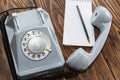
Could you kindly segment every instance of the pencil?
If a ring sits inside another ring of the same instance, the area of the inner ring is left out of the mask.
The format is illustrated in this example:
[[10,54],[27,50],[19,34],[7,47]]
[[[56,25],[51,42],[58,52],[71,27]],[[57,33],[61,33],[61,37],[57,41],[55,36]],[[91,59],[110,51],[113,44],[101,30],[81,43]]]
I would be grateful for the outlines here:
[[90,43],[90,39],[88,33],[84,22],[82,17],[78,4],[76,7],[80,18],[85,32],[88,42]]

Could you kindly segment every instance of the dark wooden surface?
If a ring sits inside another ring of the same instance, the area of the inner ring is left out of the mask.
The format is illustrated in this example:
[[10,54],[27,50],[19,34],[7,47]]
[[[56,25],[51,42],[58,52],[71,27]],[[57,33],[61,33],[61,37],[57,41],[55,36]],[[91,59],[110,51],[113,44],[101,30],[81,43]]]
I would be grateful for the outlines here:
[[[101,52],[101,53],[92,65],[85,72],[78,74],[80,75],[75,78],[69,79],[68,80],[103,80],[120,80],[120,0],[93,0],[93,11],[98,5],[102,5],[108,8],[112,14],[113,16],[113,21],[111,29],[105,45]],[[65,0],[36,0],[38,6],[43,8],[44,9],[49,13],[53,23],[57,36],[59,42],[65,59],[75,50],[79,47],[72,47],[64,46],[62,45],[63,35],[64,20],[65,4]],[[7,59],[5,52],[3,47],[2,38],[0,38],[0,80],[12,80],[12,78],[10,70]],[[34,5],[33,0],[0,0],[0,12],[5,10],[7,9],[21,7],[31,6]],[[85,49],[89,51],[89,48],[83,48]]]

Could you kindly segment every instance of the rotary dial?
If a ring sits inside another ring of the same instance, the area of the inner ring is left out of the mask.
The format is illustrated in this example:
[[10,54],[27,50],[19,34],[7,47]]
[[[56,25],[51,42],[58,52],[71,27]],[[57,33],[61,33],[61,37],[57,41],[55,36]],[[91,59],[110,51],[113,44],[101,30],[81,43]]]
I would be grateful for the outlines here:
[[39,30],[32,30],[28,32],[23,36],[21,44],[21,47],[23,52],[26,57],[32,60],[40,60],[46,57],[47,57],[48,54],[52,51],[51,46],[51,42],[48,36],[43,32]]

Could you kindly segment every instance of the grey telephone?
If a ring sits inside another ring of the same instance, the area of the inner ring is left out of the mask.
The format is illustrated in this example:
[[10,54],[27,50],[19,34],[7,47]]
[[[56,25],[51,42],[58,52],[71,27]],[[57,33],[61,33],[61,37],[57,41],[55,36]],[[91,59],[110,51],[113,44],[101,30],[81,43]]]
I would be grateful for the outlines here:
[[12,54],[12,56],[15,68],[18,78],[20,78],[20,80],[24,80],[38,76],[44,74],[55,72],[62,70],[65,62],[58,43],[54,30],[49,16],[47,12],[40,8],[36,8],[38,9],[23,12],[19,13],[14,13],[6,18],[5,25],[6,30],[8,37],[8,39],[10,46]]
[[92,16],[91,23],[91,24],[95,26],[100,30],[100,34],[97,39],[91,51],[89,52],[91,53],[89,53],[85,51],[81,48],[78,49],[74,52],[73,53],[67,60],[68,61],[66,61],[69,67],[75,70],[80,70],[78,71],[85,70],[93,63],[93,62],[96,58],[100,52],[104,45],[110,30],[111,25],[112,21],[112,17],[111,13],[104,7],[100,6],[96,8]]
[[[8,37],[9,44],[11,49],[13,61],[14,63],[16,72],[18,76],[22,80],[23,80],[34,77],[40,75],[53,72],[61,71],[63,68],[65,62],[58,43],[53,26],[52,25],[50,18],[47,12],[40,8],[37,8],[37,9],[29,11],[27,11],[19,13],[13,13],[13,14],[8,16],[5,22],[5,26]],[[66,62],[70,68],[74,69],[75,70],[84,70],[88,68],[92,63],[98,55],[103,47],[109,33],[112,21],[112,16],[110,12],[105,8],[101,6],[100,6],[96,8],[92,16],[91,23],[93,25],[100,29],[100,34],[97,39],[96,42],[91,51],[90,54],[80,48],[75,51],[67,60]]]

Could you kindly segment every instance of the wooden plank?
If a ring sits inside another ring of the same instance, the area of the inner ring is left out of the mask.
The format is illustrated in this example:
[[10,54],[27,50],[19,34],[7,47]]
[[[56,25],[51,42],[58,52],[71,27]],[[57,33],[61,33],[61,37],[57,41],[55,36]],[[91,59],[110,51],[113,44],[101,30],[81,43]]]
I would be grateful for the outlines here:
[[0,80],[12,80],[11,72],[9,67],[6,55],[3,47],[2,40],[0,37],[0,44],[1,42],[0,49]]

